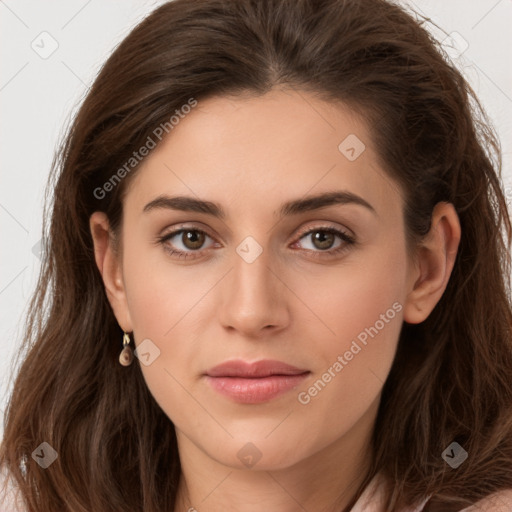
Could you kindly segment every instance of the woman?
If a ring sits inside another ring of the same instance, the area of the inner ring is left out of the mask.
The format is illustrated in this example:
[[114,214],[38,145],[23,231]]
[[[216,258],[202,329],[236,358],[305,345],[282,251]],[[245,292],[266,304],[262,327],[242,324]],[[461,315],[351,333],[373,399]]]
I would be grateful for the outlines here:
[[51,186],[55,188],[43,268],[27,325],[28,354],[21,366],[7,412],[0,462],[27,511],[260,511],[407,511],[494,510],[512,506],[512,320],[508,289],[510,222],[500,182],[497,141],[485,124],[469,86],[443,56],[424,28],[397,6],[382,0],[258,0],[176,0],[159,7],[130,33],[105,64],[83,104],[56,161]]

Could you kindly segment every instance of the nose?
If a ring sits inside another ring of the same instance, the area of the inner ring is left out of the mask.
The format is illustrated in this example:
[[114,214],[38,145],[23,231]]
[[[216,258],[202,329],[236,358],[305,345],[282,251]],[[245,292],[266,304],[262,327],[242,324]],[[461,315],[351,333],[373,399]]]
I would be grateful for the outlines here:
[[264,251],[253,261],[249,263],[236,253],[233,258],[233,267],[223,281],[218,315],[221,323],[227,330],[236,331],[245,337],[252,338],[262,338],[272,332],[276,333],[285,328],[289,324],[290,316],[287,300],[290,291],[283,281],[281,270],[272,267],[268,251]]

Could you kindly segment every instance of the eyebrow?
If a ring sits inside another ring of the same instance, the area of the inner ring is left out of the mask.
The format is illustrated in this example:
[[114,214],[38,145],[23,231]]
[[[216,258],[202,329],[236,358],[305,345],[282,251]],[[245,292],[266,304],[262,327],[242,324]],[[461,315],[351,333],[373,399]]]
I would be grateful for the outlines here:
[[[359,196],[351,192],[345,191],[334,191],[289,201],[283,204],[279,212],[281,216],[287,216],[294,215],[334,205],[355,204],[366,208],[376,215],[378,215],[372,205]],[[206,200],[202,200],[186,196],[173,196],[161,195],[156,198],[144,206],[143,213],[158,209],[169,209],[183,211],[203,213],[225,220],[227,216],[225,211],[220,204]]]

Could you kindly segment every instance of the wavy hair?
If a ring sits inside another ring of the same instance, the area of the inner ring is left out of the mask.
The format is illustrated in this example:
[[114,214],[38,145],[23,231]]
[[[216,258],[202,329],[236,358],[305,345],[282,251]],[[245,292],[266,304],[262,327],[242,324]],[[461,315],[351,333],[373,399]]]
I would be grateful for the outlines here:
[[[371,465],[349,508],[377,472],[386,476],[385,510],[396,511],[431,495],[427,510],[457,510],[497,491],[512,487],[512,321],[509,282],[511,225],[501,183],[500,145],[473,91],[420,20],[393,3],[381,0],[175,0],[158,7],[130,32],[104,64],[67,131],[53,161],[44,207],[42,268],[29,309],[13,387],[4,416],[4,436],[0,450],[0,465],[11,475],[29,512],[117,512],[121,510],[156,512],[174,510],[180,467],[174,426],[150,394],[138,364],[125,368],[118,364],[122,333],[111,308],[95,260],[88,218],[95,211],[105,211],[114,233],[119,233],[125,189],[137,171],[136,165],[105,198],[95,194],[159,126],[192,98],[243,94],[262,95],[278,85],[312,92],[327,101],[343,103],[363,115],[371,131],[383,169],[403,190],[406,236],[412,251],[428,231],[434,206],[442,200],[454,204],[463,230],[458,255],[444,295],[426,320],[418,325],[403,324],[393,365],[385,383],[372,440]],[[456,471],[448,466],[440,455],[455,440],[468,452],[468,458]],[[59,453],[49,469],[43,471],[30,455],[45,440]]]

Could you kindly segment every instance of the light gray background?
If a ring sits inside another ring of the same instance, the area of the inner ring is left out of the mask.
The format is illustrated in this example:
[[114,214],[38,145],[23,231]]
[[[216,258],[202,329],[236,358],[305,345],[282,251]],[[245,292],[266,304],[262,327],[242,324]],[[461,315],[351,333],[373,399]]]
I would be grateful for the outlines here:
[[[12,384],[9,368],[20,342],[26,307],[35,285],[40,266],[36,244],[40,240],[43,192],[55,149],[68,120],[75,112],[101,66],[113,49],[144,16],[163,2],[144,0],[56,0],[51,2],[0,0],[0,51],[1,55],[0,100],[2,122],[0,126],[1,177],[0,196],[0,237],[1,241],[0,278],[0,413],[2,413]],[[451,37],[444,44],[479,96],[500,137],[503,149],[504,179],[507,196],[512,199],[512,174],[510,154],[512,143],[512,0],[406,0],[418,11],[429,17]],[[432,26],[431,31],[440,41],[447,36]],[[69,339],[80,351],[80,341],[69,332]],[[54,44],[59,46],[53,54],[45,56]]]

